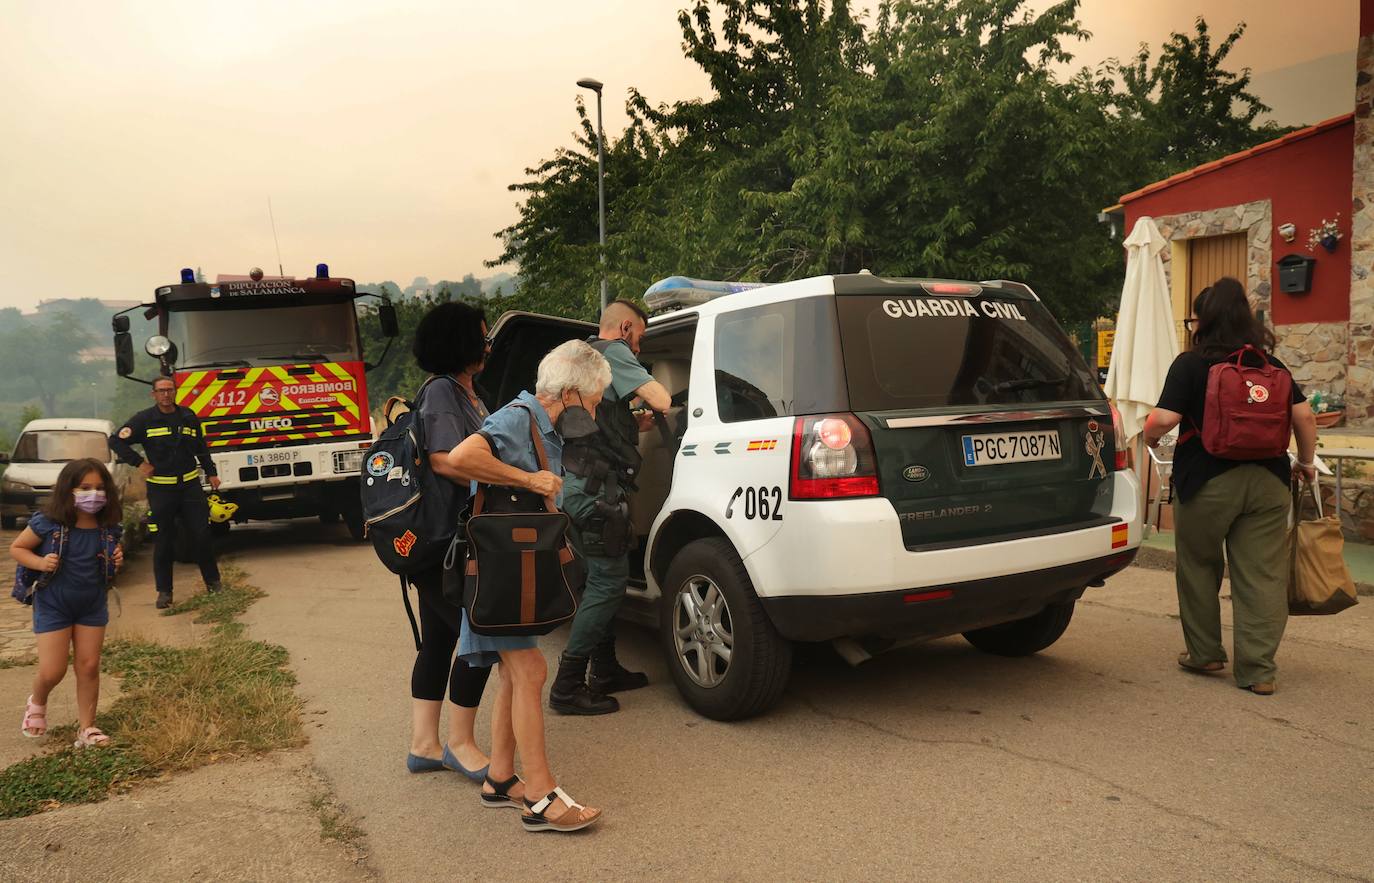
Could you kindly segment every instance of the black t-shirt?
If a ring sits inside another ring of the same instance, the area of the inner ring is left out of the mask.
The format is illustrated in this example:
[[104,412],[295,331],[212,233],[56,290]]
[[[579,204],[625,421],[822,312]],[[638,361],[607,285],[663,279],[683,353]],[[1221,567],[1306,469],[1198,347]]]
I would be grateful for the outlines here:
[[[1227,356],[1209,357],[1193,352],[1184,352],[1177,357],[1170,368],[1157,406],[1184,415],[1179,427],[1180,438],[1192,429],[1192,436],[1176,447],[1173,460],[1172,479],[1175,492],[1185,503],[1211,479],[1237,465],[1253,463],[1267,467],[1285,486],[1290,482],[1291,466],[1288,456],[1256,460],[1230,460],[1214,457],[1203,448],[1200,432],[1202,426],[1209,371],[1212,365],[1227,360]],[[1295,379],[1292,385],[1292,404],[1299,404],[1306,398]],[[1285,364],[1272,356],[1267,356],[1269,363],[1287,371]],[[1257,356],[1246,354],[1246,364],[1259,367]]]

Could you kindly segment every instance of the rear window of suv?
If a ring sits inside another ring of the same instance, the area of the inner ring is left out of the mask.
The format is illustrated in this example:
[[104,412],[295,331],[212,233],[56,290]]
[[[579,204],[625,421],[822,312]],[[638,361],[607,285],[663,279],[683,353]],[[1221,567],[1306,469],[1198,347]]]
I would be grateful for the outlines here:
[[714,351],[716,396],[720,418],[724,423],[785,416],[832,412],[848,410],[833,296],[820,296],[787,301],[725,313],[716,318]]
[[917,293],[896,297],[889,295],[838,295],[836,299],[851,408],[860,411],[1031,404],[1102,399],[1102,393],[1076,349],[1044,306],[1036,299],[983,291],[981,295],[949,297]]

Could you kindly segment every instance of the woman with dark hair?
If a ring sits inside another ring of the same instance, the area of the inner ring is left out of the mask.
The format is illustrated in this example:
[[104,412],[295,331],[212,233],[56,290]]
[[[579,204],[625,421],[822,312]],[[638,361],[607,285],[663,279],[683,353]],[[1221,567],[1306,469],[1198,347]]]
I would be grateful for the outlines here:
[[[442,568],[438,566],[409,577],[418,594],[422,642],[412,670],[412,740],[406,766],[412,773],[454,770],[479,783],[485,778],[489,759],[476,745],[473,723],[491,668],[470,665],[455,653],[460,629],[461,609],[445,600],[442,593]],[[422,318],[416,330],[412,350],[418,365],[430,375],[414,400],[424,429],[426,451],[433,473],[450,480],[442,484],[453,494],[447,505],[455,526],[469,495],[469,484],[449,466],[448,453],[481,426],[489,414],[474,390],[474,376],[481,372],[486,354],[486,324],[482,309],[459,301],[437,304]],[[446,685],[450,702],[447,745],[439,739],[439,725]]]
[[1177,663],[1190,672],[1211,673],[1223,671],[1227,658],[1222,641],[1219,593],[1224,569],[1229,562],[1234,624],[1235,679],[1238,686],[1262,696],[1275,692],[1275,657],[1287,619],[1288,527],[1291,478],[1315,479],[1316,419],[1296,381],[1292,383],[1291,406],[1292,430],[1297,442],[1297,462],[1291,465],[1288,455],[1259,460],[1234,460],[1214,456],[1205,449],[1202,438],[1209,372],[1213,365],[1233,358],[1247,344],[1263,352],[1242,355],[1245,364],[1263,368],[1260,358],[1282,371],[1288,368],[1270,354],[1276,339],[1251,310],[1243,285],[1226,276],[1199,295],[1195,303],[1196,321],[1191,350],[1179,355],[1169,370],[1159,402],[1147,420],[1144,434],[1151,447],[1170,431],[1184,423],[1173,461],[1177,563],[1176,582],[1186,649]]

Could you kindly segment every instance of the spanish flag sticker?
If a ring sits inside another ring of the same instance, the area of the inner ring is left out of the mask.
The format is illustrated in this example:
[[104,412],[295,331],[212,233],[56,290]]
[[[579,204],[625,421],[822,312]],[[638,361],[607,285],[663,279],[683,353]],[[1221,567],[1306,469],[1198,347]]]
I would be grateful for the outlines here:
[[1128,543],[1129,539],[1129,525],[1124,523],[1111,526],[1111,548],[1114,549],[1125,547]]

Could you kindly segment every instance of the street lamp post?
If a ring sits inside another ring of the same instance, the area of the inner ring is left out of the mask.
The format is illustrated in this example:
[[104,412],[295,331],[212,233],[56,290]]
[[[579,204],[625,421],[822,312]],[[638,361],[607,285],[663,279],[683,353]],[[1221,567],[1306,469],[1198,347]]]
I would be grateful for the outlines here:
[[577,81],[579,87],[593,90],[597,97],[598,182],[600,262],[602,266],[602,274],[600,292],[600,307],[603,312],[609,303],[608,292],[608,285],[605,267],[606,231],[604,173],[604,131],[602,123],[602,96],[603,82],[590,78],[584,78]]

